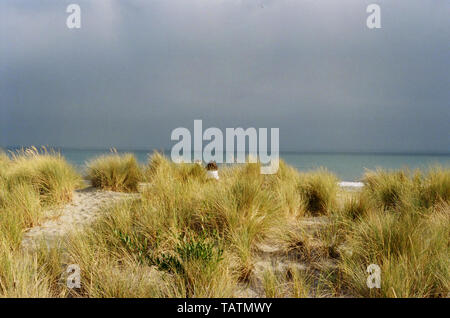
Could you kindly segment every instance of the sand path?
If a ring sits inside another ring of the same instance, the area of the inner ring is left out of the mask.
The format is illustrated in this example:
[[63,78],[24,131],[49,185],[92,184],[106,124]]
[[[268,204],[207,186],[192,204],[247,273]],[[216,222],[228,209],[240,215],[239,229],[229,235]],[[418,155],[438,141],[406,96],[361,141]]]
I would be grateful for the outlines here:
[[78,230],[84,226],[93,222],[102,212],[104,207],[124,199],[129,198],[139,197],[139,194],[133,194],[108,191],[101,190],[90,187],[84,189],[75,191],[72,202],[61,208],[45,211],[45,221],[40,225],[32,228],[25,232],[23,237],[22,244],[23,248],[33,248],[43,237],[48,245],[52,245],[74,230]]

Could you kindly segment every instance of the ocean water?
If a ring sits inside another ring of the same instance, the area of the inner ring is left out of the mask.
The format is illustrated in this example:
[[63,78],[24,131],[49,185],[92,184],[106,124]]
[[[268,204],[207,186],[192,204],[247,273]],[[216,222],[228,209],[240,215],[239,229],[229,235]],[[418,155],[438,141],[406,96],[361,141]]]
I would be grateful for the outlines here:
[[[378,168],[391,169],[395,169],[408,168],[412,170],[417,169],[426,169],[434,165],[439,165],[450,169],[450,154],[446,155],[422,154],[374,154],[352,153],[305,153],[281,152],[280,157],[286,162],[301,171],[309,171],[320,167],[324,167],[333,172],[343,181],[359,181],[362,177],[366,169],[374,169]],[[71,163],[82,169],[87,161],[102,154],[107,154],[109,150],[83,150],[59,149],[62,155]],[[147,162],[150,151],[126,151],[134,153],[139,161],[143,163]],[[166,156],[171,156],[167,152]]]

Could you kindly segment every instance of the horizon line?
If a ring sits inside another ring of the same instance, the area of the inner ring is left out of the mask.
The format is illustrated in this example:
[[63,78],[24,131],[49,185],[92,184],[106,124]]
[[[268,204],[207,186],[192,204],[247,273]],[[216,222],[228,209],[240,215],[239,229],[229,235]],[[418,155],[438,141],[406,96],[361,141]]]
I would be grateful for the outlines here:
[[[348,154],[387,155],[437,155],[450,156],[450,152],[434,151],[388,151],[366,150],[280,150],[279,153],[306,154]],[[43,145],[39,146],[34,146],[38,148],[44,147],[49,149],[64,150],[93,151],[104,151],[108,152],[112,149],[115,149],[120,152],[148,152],[161,151],[164,153],[170,152],[170,149],[160,148],[143,148],[135,147],[137,148],[114,147],[70,147],[56,146]],[[25,146],[11,145],[12,146],[0,147],[7,150],[27,148],[33,147],[32,145]],[[226,154],[226,151],[222,152]]]

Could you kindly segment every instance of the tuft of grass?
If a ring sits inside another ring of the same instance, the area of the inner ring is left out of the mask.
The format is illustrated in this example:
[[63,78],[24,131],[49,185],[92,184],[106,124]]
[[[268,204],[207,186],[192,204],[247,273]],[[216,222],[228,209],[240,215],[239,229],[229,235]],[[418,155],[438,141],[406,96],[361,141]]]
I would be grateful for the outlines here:
[[336,205],[336,195],[338,188],[338,180],[336,176],[325,169],[319,169],[319,170],[301,175],[298,187],[301,196],[306,205],[306,209],[312,214],[315,215],[328,214],[331,209]]
[[357,193],[357,194],[346,197],[343,204],[342,208],[337,212],[342,216],[353,221],[357,219],[366,215],[371,208],[371,204],[368,198],[364,194]]
[[[450,274],[449,267],[450,226],[449,207],[447,204],[438,208],[424,211],[417,208],[408,208],[400,213],[388,212],[381,209],[371,211],[368,215],[353,223],[350,229],[347,243],[352,253],[343,254],[339,265],[343,275],[343,280],[348,289],[362,297],[441,297],[448,294]],[[370,290],[366,285],[367,274],[366,269],[369,264],[378,264],[381,269],[381,289]]]
[[203,183],[207,181],[206,169],[199,164],[195,163],[176,163],[172,162],[162,154],[156,151],[149,158],[147,167],[144,170],[145,179],[150,182],[157,180],[157,182],[162,179],[170,180],[173,179],[183,183],[195,181]]
[[425,207],[429,207],[443,202],[450,202],[450,169],[445,169],[439,166],[435,166],[428,171],[420,185],[420,198],[422,203]]
[[262,288],[264,291],[264,296],[270,298],[305,298],[313,296],[313,292],[318,288],[313,288],[314,281],[318,281],[311,272],[291,266],[289,266],[286,271],[278,271],[271,269],[265,270],[262,275]]
[[64,158],[58,153],[54,151],[49,151],[45,148],[38,149],[33,147],[27,149],[23,149],[12,154],[12,158],[8,166],[5,176],[7,186],[10,192],[14,192],[15,187],[20,187],[24,184],[31,185],[39,195],[43,204],[48,205],[57,205],[67,203],[71,201],[73,191],[82,184],[81,178],[76,172],[74,168],[68,164]]
[[427,208],[440,203],[450,201],[450,171],[439,166],[431,167],[425,174],[419,171],[412,174],[407,170],[391,171],[387,171],[379,169],[375,171],[369,171],[365,174],[364,179],[365,186],[363,194],[370,199],[375,206],[386,210],[399,208],[408,206],[417,207],[423,207]]
[[292,297],[297,298],[306,298],[311,296],[313,288],[313,274],[293,268],[290,268],[287,273],[287,277],[291,277],[292,285]]
[[392,172],[379,169],[375,171],[369,171],[365,173],[363,180],[364,184],[365,184],[364,191],[368,198],[372,199],[376,206],[385,209],[390,209],[398,207],[407,202],[411,199],[413,189],[413,185],[408,171],[401,170]]
[[11,162],[11,161],[8,155],[1,149],[0,150],[0,180],[4,179],[5,177],[6,170],[9,165]]
[[112,154],[99,157],[87,163],[87,179],[91,182],[92,186],[112,191],[127,192],[136,192],[138,188],[138,184],[142,179],[142,173],[138,163],[134,155],[130,154],[120,154],[115,151]]
[[273,191],[280,201],[280,204],[288,215],[296,219],[303,217],[307,209],[306,204],[299,192],[298,184],[300,183],[300,175],[298,171],[292,167],[288,165],[281,159],[279,162],[279,168],[276,174],[272,176],[266,176],[266,183],[268,183],[270,191]]
[[41,222],[43,215],[43,209],[50,206],[57,206],[71,201],[73,191],[82,184],[81,178],[59,153],[43,148],[38,149],[33,147],[17,151],[8,156],[4,153],[0,154],[0,226],[1,238],[13,249],[19,247],[23,231],[27,228],[37,225]]
[[48,281],[41,271],[37,264],[36,256],[30,255],[20,251],[11,250],[9,242],[4,239],[0,236],[0,297],[17,298],[25,298],[29,297],[42,298],[52,297],[51,290]]
[[16,218],[16,222],[20,224],[21,227],[28,228],[39,224],[42,214],[42,205],[41,198],[32,185],[22,182],[14,185],[13,191],[3,192],[0,196],[0,206],[4,211],[5,214],[1,217],[4,222],[10,213],[12,218]]
[[282,298],[284,295],[283,287],[285,287],[283,283],[284,283],[283,279],[279,277],[278,273],[276,273],[272,270],[265,270],[263,273],[263,282],[262,280],[265,297],[270,298]]
[[81,178],[59,153],[45,148],[39,148],[32,147],[10,153],[9,156],[2,152],[0,154],[0,297],[52,297],[56,296],[48,275],[42,271],[38,263],[40,252],[29,253],[21,248],[22,233],[28,228],[37,225],[42,221],[44,208],[51,206],[57,206],[69,202],[72,198],[73,191],[82,184]]

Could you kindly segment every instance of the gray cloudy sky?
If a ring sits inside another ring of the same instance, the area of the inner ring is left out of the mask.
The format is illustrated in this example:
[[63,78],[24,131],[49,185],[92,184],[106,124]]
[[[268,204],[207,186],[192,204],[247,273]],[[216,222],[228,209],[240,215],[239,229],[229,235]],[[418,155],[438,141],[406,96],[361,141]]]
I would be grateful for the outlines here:
[[[1,0],[0,8],[0,145],[48,145],[70,147],[115,147],[130,149],[171,148],[170,133],[174,128],[182,126],[193,130],[193,119],[203,119],[203,127],[280,127],[280,150],[321,151],[349,151],[450,152],[450,0],[377,0],[381,7],[382,29],[370,30],[366,27],[366,6],[374,1],[352,0],[249,0],[67,1]],[[77,2],[81,7],[82,29],[70,31],[66,26],[66,5]]]

